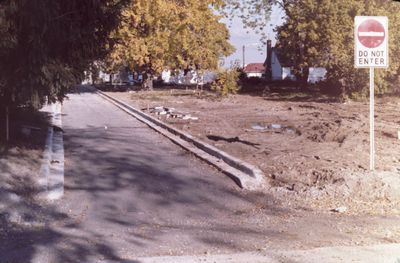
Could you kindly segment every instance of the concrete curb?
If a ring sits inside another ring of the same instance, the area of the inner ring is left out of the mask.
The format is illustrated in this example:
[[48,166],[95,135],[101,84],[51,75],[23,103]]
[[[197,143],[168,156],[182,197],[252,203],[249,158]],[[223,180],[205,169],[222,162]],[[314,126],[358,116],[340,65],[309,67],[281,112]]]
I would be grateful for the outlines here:
[[52,149],[53,137],[54,130],[52,126],[48,128],[48,130],[47,135],[44,152],[43,153],[42,163],[39,174],[40,176],[38,182],[40,189],[40,194],[42,198],[43,193],[47,191],[47,183],[50,171],[50,165],[52,153]]
[[203,160],[216,167],[231,177],[241,187],[250,190],[255,190],[260,188],[265,182],[263,173],[260,169],[239,159],[232,156],[227,153],[216,148],[196,138],[189,134],[175,128],[121,101],[98,90],[96,90],[97,94],[104,98],[147,125],[165,136],[185,149],[191,152]]
[[[64,151],[62,126],[61,103],[56,104],[48,105],[42,111],[50,113],[51,117],[51,127],[48,128],[48,131],[45,148],[43,155],[42,163],[40,171],[40,178],[38,182],[41,189],[41,192],[38,198],[50,200],[57,200],[63,197],[64,191]],[[55,126],[61,129],[54,129]]]

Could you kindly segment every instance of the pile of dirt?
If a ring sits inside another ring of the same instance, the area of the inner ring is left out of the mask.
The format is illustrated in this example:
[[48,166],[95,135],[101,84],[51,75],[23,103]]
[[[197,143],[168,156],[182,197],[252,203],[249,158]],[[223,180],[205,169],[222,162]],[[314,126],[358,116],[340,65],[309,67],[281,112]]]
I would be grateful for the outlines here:
[[181,120],[155,116],[241,159],[258,166],[264,173],[271,183],[266,191],[273,192],[287,202],[308,207],[319,207],[326,210],[339,205],[349,207],[349,212],[376,213],[386,212],[391,213],[398,213],[400,198],[394,189],[398,189],[400,174],[400,141],[397,134],[400,129],[400,117],[397,113],[400,102],[399,98],[383,99],[376,99],[376,164],[377,172],[369,172],[369,105],[365,102],[353,102],[341,103],[312,101],[292,95],[287,98],[281,97],[277,99],[265,96],[235,95],[217,99],[213,94],[199,95],[193,91],[158,90],[151,92],[111,93],[111,95],[123,100],[138,108],[159,107],[172,107],[191,116],[195,116],[197,120]]

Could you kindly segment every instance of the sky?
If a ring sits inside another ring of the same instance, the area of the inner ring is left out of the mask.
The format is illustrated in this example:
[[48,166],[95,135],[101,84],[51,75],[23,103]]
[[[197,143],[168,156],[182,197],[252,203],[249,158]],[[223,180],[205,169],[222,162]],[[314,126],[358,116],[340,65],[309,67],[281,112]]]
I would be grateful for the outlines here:
[[[243,45],[245,45],[245,64],[254,63],[264,63],[266,56],[266,48],[260,40],[262,34],[257,34],[255,30],[243,28],[245,27],[239,18],[236,18],[231,22],[227,20],[222,21],[227,24],[230,30],[231,37],[230,40],[231,44],[236,48],[236,52],[230,56],[225,59],[224,64],[224,68],[229,68],[235,60],[239,61],[241,66],[243,63]],[[274,45],[276,41],[276,35],[272,29],[279,25],[283,23],[283,19],[284,13],[282,9],[278,6],[274,6],[272,12],[270,20],[268,23],[268,27],[265,29],[269,37],[272,41],[272,45]]]

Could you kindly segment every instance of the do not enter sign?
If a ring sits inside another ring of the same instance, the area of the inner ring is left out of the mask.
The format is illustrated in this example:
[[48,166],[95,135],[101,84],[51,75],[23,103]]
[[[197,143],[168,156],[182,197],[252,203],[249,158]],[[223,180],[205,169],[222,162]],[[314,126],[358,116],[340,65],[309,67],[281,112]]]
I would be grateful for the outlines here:
[[384,68],[388,67],[388,21],[387,17],[379,17],[357,16],[355,19],[355,67],[360,68],[370,68],[370,170],[375,170],[375,141],[374,96],[374,88],[375,84],[374,77],[374,68]]
[[388,67],[388,22],[387,17],[378,17],[357,16],[355,19],[355,66],[358,68],[369,68],[371,67],[384,68]]
[[385,35],[385,29],[383,25],[381,23],[374,19],[368,19],[361,23],[358,28],[358,39],[361,44],[367,48],[376,48],[380,46],[384,41],[386,36]]

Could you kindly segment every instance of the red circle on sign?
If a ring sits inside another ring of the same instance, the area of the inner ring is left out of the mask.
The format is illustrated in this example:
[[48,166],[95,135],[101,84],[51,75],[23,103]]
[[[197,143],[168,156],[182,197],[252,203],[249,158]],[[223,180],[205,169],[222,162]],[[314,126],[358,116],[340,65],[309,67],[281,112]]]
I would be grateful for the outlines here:
[[381,23],[376,20],[372,19],[368,19],[361,23],[358,28],[358,39],[362,45],[368,48],[374,48],[378,47],[384,42],[386,35],[384,27]]

